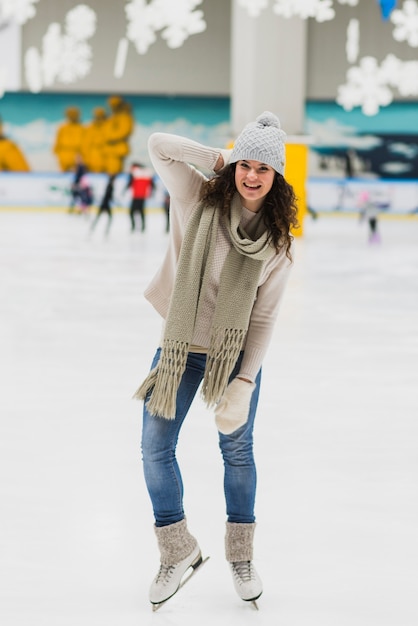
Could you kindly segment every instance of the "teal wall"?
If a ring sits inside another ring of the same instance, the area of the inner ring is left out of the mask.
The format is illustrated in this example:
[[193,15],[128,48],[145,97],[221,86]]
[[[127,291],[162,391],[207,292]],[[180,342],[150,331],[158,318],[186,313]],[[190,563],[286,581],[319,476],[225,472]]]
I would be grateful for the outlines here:
[[[358,109],[348,112],[332,101],[308,101],[305,110],[305,132],[312,137],[310,171],[311,176],[336,174],[343,175],[342,155],[349,147],[355,150],[359,160],[359,170],[375,177],[418,178],[418,102],[398,102],[382,108],[376,116],[366,116]],[[135,119],[135,131],[131,138],[131,154],[129,158],[149,162],[146,148],[148,136],[156,130],[183,134],[208,145],[219,146],[227,145],[232,139],[230,124],[230,101],[228,97],[172,96],[141,96],[124,94],[124,98],[131,104]],[[57,127],[64,121],[66,107],[78,106],[83,123],[91,122],[93,109],[100,106],[108,109],[107,99],[111,94],[79,94],[47,93],[33,94],[21,93],[7,93],[0,101],[0,115],[3,121],[5,135],[17,143],[29,162],[33,171],[46,172],[58,172],[57,162],[52,152]]]
[[[23,152],[34,171],[57,171],[57,163],[52,151],[57,128],[64,120],[66,107],[73,106],[79,108],[82,122],[87,123],[91,121],[94,107],[103,107],[108,110],[107,95],[47,93],[36,94],[22,93],[7,93],[0,101],[0,116],[3,121],[4,134],[15,142]],[[230,116],[230,105],[229,98],[221,97],[197,97],[141,96],[124,94],[123,98],[131,104],[135,121],[135,130],[131,140],[131,159],[149,162],[146,147],[148,135],[155,130],[183,134],[209,145],[226,145],[231,139],[229,120]]]

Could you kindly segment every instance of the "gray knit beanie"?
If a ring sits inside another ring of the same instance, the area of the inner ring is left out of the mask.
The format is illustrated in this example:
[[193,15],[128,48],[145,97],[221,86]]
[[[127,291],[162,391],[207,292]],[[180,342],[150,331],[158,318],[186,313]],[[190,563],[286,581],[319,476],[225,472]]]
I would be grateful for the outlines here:
[[234,163],[240,160],[255,160],[269,165],[282,175],[284,174],[285,158],[285,149],[284,142],[286,135],[284,131],[280,129],[280,121],[273,113],[266,111],[258,116],[255,121],[246,125],[236,140],[228,163]]

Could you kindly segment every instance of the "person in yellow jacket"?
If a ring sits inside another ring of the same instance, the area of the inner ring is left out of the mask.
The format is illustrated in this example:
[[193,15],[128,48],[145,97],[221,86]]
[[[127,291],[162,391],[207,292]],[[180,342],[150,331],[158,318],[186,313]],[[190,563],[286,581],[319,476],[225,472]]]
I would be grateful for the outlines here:
[[53,150],[57,157],[60,169],[64,172],[72,171],[76,164],[76,155],[81,154],[82,149],[83,137],[85,130],[80,120],[80,113],[78,107],[68,107],[66,110],[66,121],[59,126],[57,132]]
[[134,128],[134,121],[130,105],[118,96],[113,96],[109,98],[108,103],[111,109],[111,113],[104,124],[104,129],[105,145],[104,150],[105,170],[108,175],[120,174],[124,168],[124,163],[126,158],[130,152],[129,140]]
[[0,171],[30,171],[29,165],[24,155],[15,143],[4,135],[2,122],[0,120]]
[[93,118],[91,122],[85,126],[85,130],[83,138],[82,153],[83,160],[87,168],[90,172],[99,173],[105,172],[105,155],[104,150],[106,141],[104,132],[107,119],[107,115],[106,110],[102,107],[96,107],[93,111]]

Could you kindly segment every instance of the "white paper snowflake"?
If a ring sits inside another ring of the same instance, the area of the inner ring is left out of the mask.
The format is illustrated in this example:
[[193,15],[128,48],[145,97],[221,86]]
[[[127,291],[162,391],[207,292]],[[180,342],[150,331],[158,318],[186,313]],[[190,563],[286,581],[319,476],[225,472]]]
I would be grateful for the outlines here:
[[268,0],[238,0],[238,5],[247,10],[250,17],[258,17],[263,10],[268,7]]
[[60,24],[53,23],[49,25],[46,35],[43,37],[42,58],[42,70],[44,85],[49,87],[57,80],[64,83],[69,83],[86,76],[89,72],[91,68],[92,53],[91,48],[85,41],[74,38],[67,33],[62,33]]
[[34,47],[30,47],[25,53],[24,62],[25,74],[29,89],[33,93],[39,93],[42,89],[43,85],[42,66],[42,59],[38,50]]
[[347,28],[346,52],[347,60],[351,63],[355,63],[358,57],[359,51],[359,46],[360,32],[359,21],[356,19],[351,19]]
[[357,6],[359,1],[360,0],[339,0],[337,1],[341,4],[346,4],[350,6]]
[[393,32],[393,36],[396,41],[407,41],[408,44],[413,47],[418,47],[418,3],[414,0],[406,0],[403,4],[402,10],[393,10],[391,14],[390,18],[395,27]]
[[161,36],[166,40],[167,44],[170,48],[179,48],[189,36],[195,34],[202,32],[206,29],[206,24],[202,10],[194,10],[203,0],[185,0],[173,2],[170,0],[154,0],[151,6],[155,16],[154,22],[161,31]]
[[399,75],[402,70],[403,62],[393,54],[388,54],[382,63],[380,69],[382,78],[388,85],[393,87],[397,87],[399,83]]
[[132,0],[125,5],[125,11],[128,23],[127,30],[127,38],[134,43],[136,49],[139,54],[145,54],[149,48],[156,40],[154,20],[154,16],[150,6],[145,0]]
[[78,41],[67,35],[62,38],[60,65],[58,77],[59,81],[65,83],[70,83],[86,76],[90,72],[92,63],[92,53],[91,46],[84,41]]
[[403,64],[400,72],[398,76],[398,90],[401,96],[406,97],[411,96],[418,97],[418,61],[407,61],[403,63]]
[[68,12],[65,18],[66,31],[69,37],[77,41],[82,41],[91,38],[96,31],[96,14],[89,6],[80,4]]
[[332,0],[276,0],[273,9],[274,13],[286,18],[290,18],[294,16],[298,16],[304,19],[310,18],[314,18],[319,22],[329,21],[335,17],[335,13]]
[[345,110],[350,111],[356,106],[360,106],[364,114],[370,116],[376,115],[380,107],[389,105],[393,99],[393,94],[387,83],[387,78],[374,57],[367,56],[362,58],[359,66],[351,67],[347,73],[347,83],[338,88],[337,103],[341,105]]
[[382,71],[387,79],[388,84],[397,88],[401,96],[405,97],[418,95],[418,61],[402,61],[393,55],[391,54],[386,57],[381,66]]
[[0,0],[0,16],[4,19],[14,19],[18,24],[22,25],[35,16],[36,10],[34,6],[40,0]]
[[114,67],[114,76],[117,78],[121,78],[123,75],[125,70],[129,43],[127,38],[124,37],[119,40]]
[[126,4],[125,9],[128,22],[127,33],[127,38],[133,42],[139,54],[145,54],[149,48],[156,40],[156,32],[160,31],[163,38],[167,41],[167,45],[172,48],[180,47],[189,36],[202,32],[207,29],[202,10],[195,11],[196,6],[200,5],[203,0],[177,0],[173,2],[169,0],[152,0],[149,4],[144,0],[132,0]]
[[52,85],[58,77],[60,68],[62,45],[62,34],[60,24],[56,23],[52,23],[48,27],[47,31],[43,38],[42,43],[41,68],[44,86],[48,87]]
[[86,40],[94,34],[96,26],[96,13],[86,5],[79,5],[67,13],[65,20],[65,31],[63,32],[60,24],[56,23],[50,24],[42,41],[42,54],[32,48],[27,51],[25,57],[25,76],[31,91],[38,91],[45,86],[50,86],[56,81],[64,83],[71,83],[78,79],[83,78],[90,72],[92,64],[92,52],[91,47]]

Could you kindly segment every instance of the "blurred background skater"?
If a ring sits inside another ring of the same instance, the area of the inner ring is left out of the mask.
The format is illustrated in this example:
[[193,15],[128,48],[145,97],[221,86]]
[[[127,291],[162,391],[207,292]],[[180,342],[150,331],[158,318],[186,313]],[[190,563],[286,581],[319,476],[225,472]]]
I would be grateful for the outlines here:
[[80,183],[82,178],[87,172],[87,168],[80,154],[75,155],[75,168],[73,182],[72,180],[70,191],[70,199],[69,212],[72,213],[75,207],[80,203],[81,197],[81,187]]
[[380,211],[379,205],[374,201],[369,191],[365,190],[359,195],[360,223],[367,220],[369,229],[369,243],[380,243],[381,239],[378,227],[378,218]]
[[136,229],[136,223],[135,214],[139,214],[141,221],[141,232],[145,231],[146,224],[145,215],[145,200],[150,197],[154,189],[153,173],[142,164],[138,162],[134,162],[131,166],[128,181],[125,190],[131,189],[131,197],[130,212],[131,230],[133,233]]
[[343,156],[344,170],[345,178],[350,179],[354,178],[354,169],[355,151],[352,149],[348,149],[344,154]]
[[[344,177],[341,182],[339,192],[338,204],[335,210],[343,210],[347,202],[352,196],[352,192],[349,185],[350,181],[355,177],[355,158],[356,154],[353,149],[347,149],[342,156],[342,164]],[[315,218],[315,217],[308,208],[309,213]]]
[[92,205],[94,200],[93,191],[89,178],[87,173],[84,173],[81,178],[79,184],[79,190],[78,197],[79,201],[78,205],[79,213],[83,215],[88,215],[89,210]]
[[91,233],[94,230],[101,216],[106,212],[108,219],[105,231],[105,234],[108,235],[111,226],[112,220],[112,207],[114,200],[114,183],[117,176],[116,174],[108,176],[108,180],[103,197],[98,208],[97,214],[91,225]]

